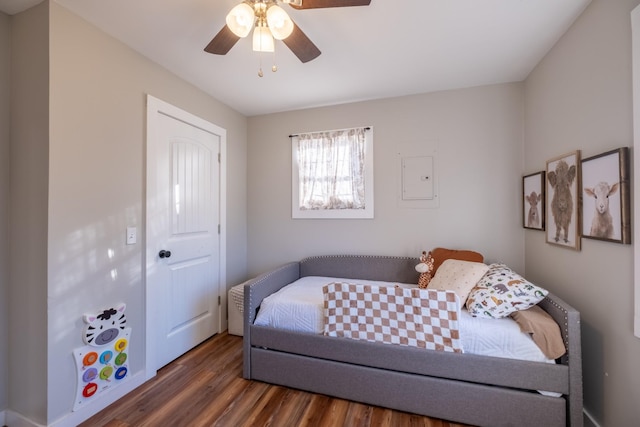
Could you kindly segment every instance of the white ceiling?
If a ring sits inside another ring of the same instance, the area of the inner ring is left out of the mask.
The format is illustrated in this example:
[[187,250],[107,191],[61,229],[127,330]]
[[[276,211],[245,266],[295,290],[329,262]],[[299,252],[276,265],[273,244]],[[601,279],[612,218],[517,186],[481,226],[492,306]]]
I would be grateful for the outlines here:
[[[241,39],[226,56],[207,54],[203,49],[224,24],[226,13],[241,0],[54,0],[169,70],[247,116],[356,101],[523,80],[592,0],[372,0],[370,6],[304,10],[296,10],[283,5],[292,18],[323,53],[320,57],[304,65],[282,43],[277,41],[275,59],[279,71],[272,73],[273,54],[262,54],[264,77],[257,77],[261,57],[251,49],[250,38]],[[13,14],[32,6],[42,0],[0,0],[0,11]]]

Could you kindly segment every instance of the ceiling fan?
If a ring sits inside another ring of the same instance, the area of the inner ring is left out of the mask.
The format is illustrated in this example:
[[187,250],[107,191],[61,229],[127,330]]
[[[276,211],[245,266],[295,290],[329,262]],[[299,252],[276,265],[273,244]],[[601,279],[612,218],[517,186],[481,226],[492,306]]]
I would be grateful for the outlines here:
[[241,37],[246,37],[255,25],[253,36],[253,50],[263,52],[274,52],[274,39],[282,40],[293,53],[304,63],[316,58],[322,53],[306,35],[289,17],[285,11],[277,3],[286,3],[296,9],[328,8],[352,6],[368,6],[372,0],[246,0],[233,8],[226,17],[226,24],[204,49],[207,53],[226,55]]

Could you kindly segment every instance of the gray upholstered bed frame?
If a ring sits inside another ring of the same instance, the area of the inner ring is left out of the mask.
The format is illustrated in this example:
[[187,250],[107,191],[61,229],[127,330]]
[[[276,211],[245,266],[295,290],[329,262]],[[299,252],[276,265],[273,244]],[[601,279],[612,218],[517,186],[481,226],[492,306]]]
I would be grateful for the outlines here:
[[[583,426],[580,313],[555,296],[550,295],[539,304],[560,326],[568,353],[555,365],[457,353],[451,353],[288,331],[252,325],[262,300],[282,287],[304,276],[322,276],[410,283],[417,283],[418,275],[414,267],[420,261],[415,258],[376,256],[348,256],[339,255],[313,257],[284,265],[247,282],[244,287],[244,378],[252,379],[384,407],[479,426]],[[562,393],[562,397],[551,397],[540,394],[536,389]]]

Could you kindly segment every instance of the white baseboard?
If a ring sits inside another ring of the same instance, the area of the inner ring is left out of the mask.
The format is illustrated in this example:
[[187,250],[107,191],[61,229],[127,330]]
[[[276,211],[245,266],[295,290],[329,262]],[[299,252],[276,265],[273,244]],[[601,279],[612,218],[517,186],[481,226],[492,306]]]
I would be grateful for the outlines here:
[[585,426],[590,427],[600,427],[600,426],[586,409],[583,409],[583,412],[585,416],[585,421],[588,421],[588,423],[585,422]]
[[[111,390],[111,392],[104,394],[102,399],[88,403],[78,411],[71,412],[47,426],[50,427],[74,427],[81,423],[124,396],[145,382],[145,373],[142,372],[132,377],[132,378],[118,387]],[[35,422],[17,413],[10,410],[0,411],[0,427],[4,426],[15,427],[48,427],[41,424]]]
[[[49,427],[74,427],[83,422],[121,398],[141,385],[146,381],[144,372],[140,372],[132,377],[131,379],[115,388],[112,389],[109,393],[105,393],[100,399],[93,402],[89,402],[77,411],[71,412],[50,424]],[[14,427],[12,424],[10,427]]]
[[[110,393],[104,394],[102,399],[88,403],[78,411],[71,412],[49,425],[49,427],[74,427],[81,423],[124,396],[145,382],[145,377],[144,373],[139,373],[126,382],[121,384],[119,387],[112,389]],[[6,425],[12,427],[46,427],[18,414],[10,410],[0,411],[0,426]]]
[[44,427],[43,425],[36,423],[25,417],[19,414],[9,410],[4,412],[4,418],[0,417],[0,420],[4,420],[2,425],[6,425],[12,427]]

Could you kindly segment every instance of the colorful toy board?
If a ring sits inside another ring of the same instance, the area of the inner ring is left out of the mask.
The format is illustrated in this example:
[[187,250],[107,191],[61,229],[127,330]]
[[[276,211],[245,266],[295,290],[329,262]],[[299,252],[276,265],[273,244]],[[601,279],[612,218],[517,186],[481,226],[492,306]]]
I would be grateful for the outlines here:
[[110,308],[97,315],[89,314],[84,315],[83,319],[87,324],[83,331],[83,339],[85,346],[74,350],[74,357],[77,369],[77,390],[73,411],[77,410],[85,403],[94,399],[102,393],[121,383],[129,374],[129,344],[131,329],[126,327],[126,318],[124,314],[125,304],[121,304],[113,308]]

